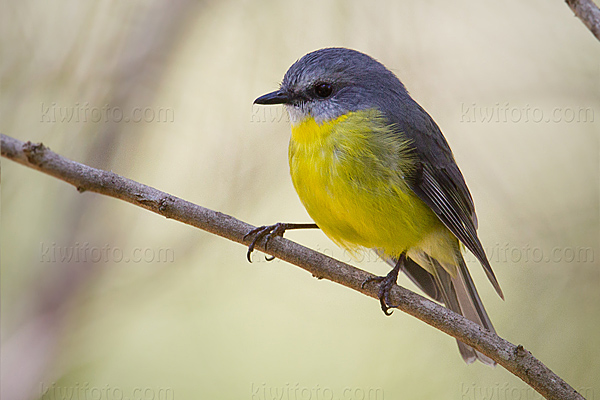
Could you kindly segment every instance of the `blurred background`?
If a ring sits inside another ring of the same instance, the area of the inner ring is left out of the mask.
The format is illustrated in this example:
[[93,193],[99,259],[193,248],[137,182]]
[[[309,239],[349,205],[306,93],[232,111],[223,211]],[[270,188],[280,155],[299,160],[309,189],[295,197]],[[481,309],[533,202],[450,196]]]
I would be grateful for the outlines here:
[[[589,399],[600,399],[600,283],[599,209],[600,44],[562,1],[448,2],[236,1],[21,1],[3,2],[0,16],[1,132],[21,140],[41,142],[70,159],[116,173],[253,224],[310,221],[292,187],[287,164],[288,120],[283,107],[253,107],[255,97],[276,89],[287,68],[305,53],[326,46],[346,46],[368,53],[392,69],[442,129],[469,184],[478,212],[481,238],[507,298],[500,301],[472,255],[466,256],[482,297],[500,336],[525,347]],[[501,367],[463,364],[453,339],[399,311],[387,319],[374,300],[327,281],[318,281],[302,270],[278,260],[268,263],[258,251],[249,265],[242,246],[119,201],[92,193],[80,193],[65,183],[2,158],[1,375],[2,399],[189,399],[193,398],[254,399],[534,399],[540,396]],[[385,274],[389,267],[368,252],[353,261],[318,231],[288,233],[286,237],[377,274]],[[404,276],[399,283],[416,290]]]

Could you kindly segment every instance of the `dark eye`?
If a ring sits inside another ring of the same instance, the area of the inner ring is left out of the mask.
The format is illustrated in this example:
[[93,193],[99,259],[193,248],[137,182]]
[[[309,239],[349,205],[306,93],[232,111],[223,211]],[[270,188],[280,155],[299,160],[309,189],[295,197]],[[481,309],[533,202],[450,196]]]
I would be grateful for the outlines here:
[[332,93],[333,92],[333,88],[331,84],[327,83],[317,83],[314,87],[315,92],[318,97],[325,98],[329,97]]

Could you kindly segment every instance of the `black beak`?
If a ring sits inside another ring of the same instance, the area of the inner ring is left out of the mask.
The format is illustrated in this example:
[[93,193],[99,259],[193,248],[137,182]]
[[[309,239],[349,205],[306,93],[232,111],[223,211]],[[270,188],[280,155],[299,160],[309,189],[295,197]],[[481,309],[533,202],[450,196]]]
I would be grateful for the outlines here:
[[278,90],[261,96],[254,100],[254,104],[270,105],[275,104],[285,104],[290,102],[290,95],[282,90]]

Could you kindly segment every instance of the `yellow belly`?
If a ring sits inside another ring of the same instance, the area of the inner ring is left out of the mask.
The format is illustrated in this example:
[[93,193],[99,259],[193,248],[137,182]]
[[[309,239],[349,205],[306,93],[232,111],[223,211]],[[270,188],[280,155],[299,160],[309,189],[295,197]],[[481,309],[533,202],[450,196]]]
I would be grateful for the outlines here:
[[[318,124],[312,119],[307,119],[292,127],[289,154],[290,171],[295,189],[309,214],[326,235],[342,247],[352,250],[358,247],[375,248],[382,250],[388,255],[395,256],[412,248],[424,249],[447,244],[437,236],[449,233],[434,213],[410,189],[404,179],[414,166],[414,160],[408,150],[408,142],[392,131],[377,111],[369,110],[348,114],[326,123]],[[429,254],[444,252],[438,249],[431,248]],[[438,257],[447,258],[445,254],[434,254]]]

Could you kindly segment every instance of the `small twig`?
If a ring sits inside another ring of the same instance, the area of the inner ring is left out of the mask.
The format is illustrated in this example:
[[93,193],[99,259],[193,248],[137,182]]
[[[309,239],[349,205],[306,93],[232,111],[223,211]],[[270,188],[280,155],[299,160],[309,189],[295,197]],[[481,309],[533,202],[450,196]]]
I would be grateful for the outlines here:
[[[90,191],[121,199],[166,217],[171,218],[248,246],[250,239],[244,240],[244,236],[254,227],[227,215],[207,209],[111,172],[100,170],[69,160],[51,151],[42,144],[25,143],[1,134],[2,156],[60,179],[75,186],[79,192]],[[390,293],[390,299],[397,308],[458,339],[491,358],[529,385],[547,399],[566,400],[584,398],[521,345],[517,346],[482,328],[478,325],[438,304],[399,286],[395,286]],[[264,243],[258,243],[257,248],[271,255],[301,267],[316,277],[330,280],[374,298],[378,297],[377,285],[369,284],[362,288],[362,283],[374,275],[304,247],[281,237],[273,237],[269,243],[268,250],[264,250]]]
[[579,18],[598,40],[600,40],[600,10],[596,4],[591,0],[565,0],[566,2],[573,11],[578,18]]

